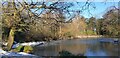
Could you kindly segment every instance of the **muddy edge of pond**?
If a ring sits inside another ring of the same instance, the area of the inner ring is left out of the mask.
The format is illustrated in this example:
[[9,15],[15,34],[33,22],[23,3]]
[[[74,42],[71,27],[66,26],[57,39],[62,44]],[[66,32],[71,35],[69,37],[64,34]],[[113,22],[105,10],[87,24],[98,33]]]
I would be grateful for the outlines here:
[[[88,39],[99,38],[104,37],[106,36],[98,35],[82,35],[78,36],[70,37],[64,38],[60,38],[60,40],[66,40],[79,39],[84,39],[84,38]],[[57,41],[57,40],[56,39],[56,41]]]

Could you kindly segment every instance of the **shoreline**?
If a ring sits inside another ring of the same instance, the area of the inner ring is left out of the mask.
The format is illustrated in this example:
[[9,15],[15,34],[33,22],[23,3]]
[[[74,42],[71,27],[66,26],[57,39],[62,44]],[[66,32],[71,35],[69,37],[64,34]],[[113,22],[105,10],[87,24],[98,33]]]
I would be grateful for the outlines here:
[[[82,39],[86,38],[87,39],[100,38],[105,37],[106,38],[108,37],[106,37],[102,35],[78,35],[80,36],[71,37],[63,38],[56,40],[44,41],[36,41],[38,42],[33,41],[21,43],[14,44],[13,47],[13,48],[17,47],[21,45],[22,46],[37,46],[38,45],[43,46],[51,42],[55,42],[67,40],[71,40],[78,39]],[[7,44],[7,43],[6,42],[6,44]]]
[[80,35],[72,37],[68,37],[66,38],[68,39],[64,38],[58,40],[68,40],[77,39],[82,39],[87,38],[91,39],[89,38],[94,38],[105,37],[102,35]]
[[[89,39],[94,38],[103,37],[105,36],[99,35],[86,35],[88,36],[84,35],[81,35],[73,37],[61,38],[57,40],[44,41],[39,41],[35,42],[33,41],[21,43],[14,44],[13,47],[14,48],[20,45],[23,46],[31,46],[42,45],[40,46],[45,45],[50,42],[54,42],[67,40],[80,39],[88,38]],[[7,43],[3,43],[1,44],[7,45]]]
[[84,35],[80,36],[82,35],[78,36],[75,36],[75,38],[94,38],[103,37],[105,36],[99,35],[86,35],[88,36]]

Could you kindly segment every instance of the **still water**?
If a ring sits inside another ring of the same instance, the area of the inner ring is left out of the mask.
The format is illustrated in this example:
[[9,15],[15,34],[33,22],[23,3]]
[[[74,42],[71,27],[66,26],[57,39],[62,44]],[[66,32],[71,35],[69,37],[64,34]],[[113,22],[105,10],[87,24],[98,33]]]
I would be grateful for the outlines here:
[[59,52],[64,51],[62,50],[68,51],[73,54],[77,55],[80,54],[84,54],[86,56],[119,56],[120,54],[120,43],[114,43],[112,39],[114,38],[93,38],[95,39],[89,38],[91,39],[87,38],[85,39],[81,39],[83,40],[79,39],[65,40],[57,41],[53,41],[48,43],[47,45],[43,46],[35,46],[34,49],[34,54],[40,56],[58,56],[59,54]]

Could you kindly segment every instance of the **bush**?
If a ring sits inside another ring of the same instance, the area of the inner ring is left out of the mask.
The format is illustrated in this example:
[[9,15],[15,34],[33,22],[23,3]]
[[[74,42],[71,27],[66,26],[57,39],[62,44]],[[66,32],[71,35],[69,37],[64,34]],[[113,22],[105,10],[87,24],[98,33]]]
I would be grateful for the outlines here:
[[76,56],[71,53],[67,51],[63,50],[64,51],[59,52],[60,56]]
[[19,46],[15,49],[17,52],[21,52],[32,53],[33,49],[31,46]]
[[73,36],[71,32],[66,32],[64,35],[64,36],[71,37]]
[[59,52],[59,58],[87,58],[87,57],[83,55],[79,56],[81,55],[75,55],[71,53],[68,51],[63,50]]
[[87,30],[87,34],[90,35],[96,35],[96,32],[89,30]]

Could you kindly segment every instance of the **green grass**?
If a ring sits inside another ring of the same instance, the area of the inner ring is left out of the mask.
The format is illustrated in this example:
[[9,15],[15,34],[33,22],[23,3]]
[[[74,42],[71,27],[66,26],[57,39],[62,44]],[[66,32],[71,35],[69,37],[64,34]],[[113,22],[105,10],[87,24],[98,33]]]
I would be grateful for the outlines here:
[[80,30],[79,35],[96,35],[96,32],[93,32],[92,30],[89,30],[85,31],[81,31]]
[[90,31],[92,30],[87,30],[87,34],[90,35],[96,35],[96,32]]

